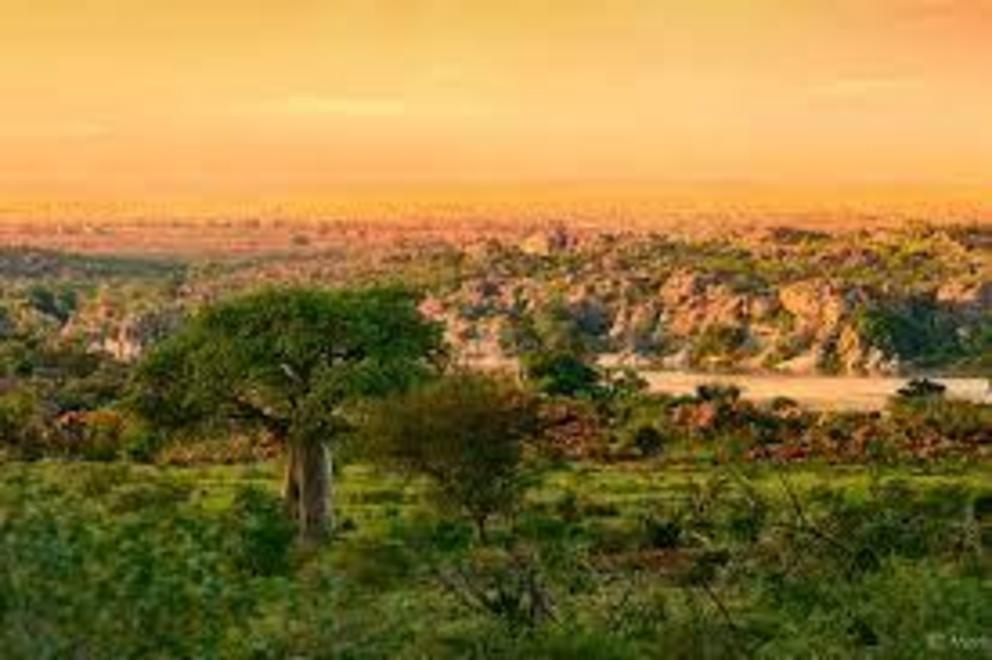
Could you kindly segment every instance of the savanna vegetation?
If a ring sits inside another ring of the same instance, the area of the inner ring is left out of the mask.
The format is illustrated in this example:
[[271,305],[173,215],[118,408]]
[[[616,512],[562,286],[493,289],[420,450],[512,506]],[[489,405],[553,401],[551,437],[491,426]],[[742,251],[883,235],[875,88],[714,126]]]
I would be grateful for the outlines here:
[[[731,386],[705,385],[687,397],[650,393],[635,370],[603,368],[597,358],[621,341],[711,367],[769,363],[754,336],[775,331],[784,356],[818,347],[820,362],[844,371],[873,349],[906,365],[983,374],[988,322],[980,231],[911,228],[898,241],[879,236],[862,243],[873,257],[839,251],[840,238],[802,232],[775,236],[766,245],[600,237],[578,249],[558,235],[551,251],[488,244],[476,252],[436,245],[359,263],[339,254],[220,262],[177,262],[7,250],[0,320],[0,656],[14,658],[407,658],[986,657],[992,645],[992,404],[953,398],[919,373],[880,411],[811,411],[787,399],[756,403]],[[468,358],[490,330],[521,368],[485,370]],[[841,279],[824,288],[807,280],[833,258]],[[627,283],[593,290],[582,277],[597,270]],[[827,295],[836,305],[825,313],[806,309],[807,298]],[[865,266],[883,257],[889,283]],[[805,260],[773,259],[770,245]],[[950,276],[962,278],[958,290],[937,289]]]

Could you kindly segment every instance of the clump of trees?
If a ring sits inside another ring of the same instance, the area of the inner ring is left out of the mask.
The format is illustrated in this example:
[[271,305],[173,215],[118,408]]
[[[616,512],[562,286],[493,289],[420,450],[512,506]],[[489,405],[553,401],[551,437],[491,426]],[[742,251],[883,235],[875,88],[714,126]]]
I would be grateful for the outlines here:
[[351,427],[348,407],[361,398],[388,395],[425,378],[434,370],[441,346],[441,330],[418,312],[415,296],[398,288],[329,291],[305,288],[274,288],[237,297],[205,308],[169,339],[158,345],[137,368],[132,404],[150,423],[175,435],[208,432],[265,433],[286,449],[286,467],[283,491],[287,511],[297,523],[301,535],[313,539],[332,526],[330,452]]
[[[912,296],[901,300],[885,301],[866,306],[856,317],[859,331],[872,345],[877,346],[890,355],[896,356],[917,366],[928,367],[951,365],[981,356],[987,348],[977,341],[970,345],[966,338],[969,334],[968,324],[950,309],[929,296]],[[980,335],[980,328],[974,328],[972,334]]]

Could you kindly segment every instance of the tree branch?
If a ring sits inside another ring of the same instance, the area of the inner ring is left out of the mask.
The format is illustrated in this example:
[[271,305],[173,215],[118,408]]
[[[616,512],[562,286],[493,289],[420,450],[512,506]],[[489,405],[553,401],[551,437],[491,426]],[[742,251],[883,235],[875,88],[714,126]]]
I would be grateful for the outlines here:
[[288,436],[290,423],[285,419],[272,414],[268,412],[263,408],[249,401],[241,396],[233,396],[232,403],[237,410],[241,418],[256,422],[273,435],[280,439],[284,439]]

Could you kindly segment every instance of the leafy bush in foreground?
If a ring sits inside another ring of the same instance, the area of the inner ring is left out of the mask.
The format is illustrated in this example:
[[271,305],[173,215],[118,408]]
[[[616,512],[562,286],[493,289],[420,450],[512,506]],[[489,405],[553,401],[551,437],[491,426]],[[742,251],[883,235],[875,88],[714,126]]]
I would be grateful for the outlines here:
[[[234,636],[260,608],[257,592],[263,585],[234,561],[228,551],[230,541],[223,527],[187,503],[190,491],[168,481],[119,482],[106,484],[114,496],[96,504],[82,502],[67,506],[76,496],[24,480],[19,488],[5,489],[0,507],[4,513],[0,527],[0,646],[13,658],[64,657],[209,657],[231,646]],[[114,472],[104,472],[103,477],[115,481]]]
[[64,657],[532,658],[749,657],[899,657],[968,656],[958,640],[981,640],[992,621],[988,558],[989,490],[980,482],[964,480],[939,486],[926,479],[859,478],[856,486],[836,484],[837,473],[810,483],[811,471],[775,470],[752,480],[737,470],[678,475],[662,483],[637,470],[603,468],[598,473],[565,471],[547,476],[587,487],[579,497],[553,499],[537,488],[514,518],[481,543],[467,522],[418,507],[415,496],[400,508],[395,498],[342,497],[356,523],[324,549],[296,551],[276,495],[230,481],[232,474],[255,480],[263,475],[216,467],[192,480],[185,471],[88,464],[39,463],[0,467],[0,647],[9,658]]

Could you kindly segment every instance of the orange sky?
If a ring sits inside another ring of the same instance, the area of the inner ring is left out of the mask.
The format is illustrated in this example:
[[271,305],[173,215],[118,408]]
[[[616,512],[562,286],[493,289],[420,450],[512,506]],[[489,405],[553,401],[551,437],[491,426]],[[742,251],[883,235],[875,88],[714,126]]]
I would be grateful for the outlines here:
[[0,194],[294,193],[357,183],[606,181],[905,182],[988,184],[992,176],[992,0],[86,0],[0,0]]

